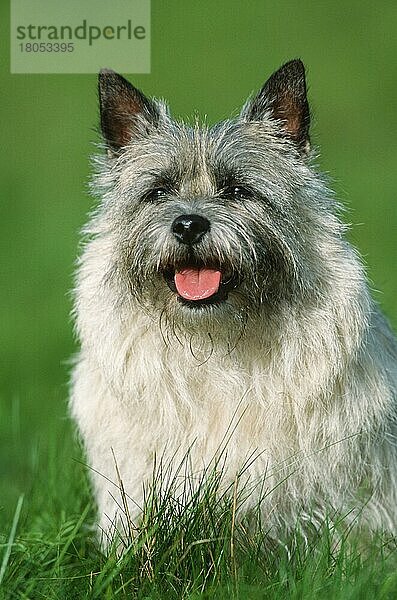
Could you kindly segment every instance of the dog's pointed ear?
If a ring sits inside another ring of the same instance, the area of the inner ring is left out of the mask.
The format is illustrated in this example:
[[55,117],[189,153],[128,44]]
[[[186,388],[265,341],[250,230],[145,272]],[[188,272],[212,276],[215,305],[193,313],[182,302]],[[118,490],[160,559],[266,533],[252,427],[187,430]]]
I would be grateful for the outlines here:
[[142,123],[148,127],[157,125],[159,118],[159,112],[156,104],[120,75],[109,69],[101,69],[98,79],[98,85],[101,131],[110,151],[117,153],[130,142],[130,140],[142,130]]
[[301,151],[307,152],[310,146],[309,134],[310,118],[309,103],[308,105],[304,65],[299,58],[288,62],[271,75],[258,93],[243,109],[241,116],[246,121],[260,121],[265,118],[275,119],[280,122],[282,133],[296,143]]

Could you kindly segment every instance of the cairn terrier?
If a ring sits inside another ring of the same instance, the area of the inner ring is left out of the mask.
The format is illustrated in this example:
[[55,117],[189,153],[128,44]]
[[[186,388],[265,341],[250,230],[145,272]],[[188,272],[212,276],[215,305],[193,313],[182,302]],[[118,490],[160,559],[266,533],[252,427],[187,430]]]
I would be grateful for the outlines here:
[[397,460],[396,431],[397,345],[386,321],[371,298],[360,258],[345,238],[335,198],[314,166],[309,137],[310,119],[303,62],[294,59],[275,72],[235,118],[211,126],[173,121],[164,102],[150,99],[111,69],[99,74],[100,119],[106,153],[97,157],[93,191],[101,200],[85,231],[87,238],[78,268],[74,312],[82,348],[73,372],[71,407],[87,452],[103,530],[110,532],[122,515],[117,489],[121,480],[131,519],[139,519],[144,487],[151,480],[155,456],[178,466],[187,454],[192,475],[203,473],[224,450],[223,475],[230,482],[241,472],[253,489],[246,505],[253,507],[266,486],[260,506],[267,529],[275,535],[305,519],[321,520],[331,509],[350,515],[369,530],[382,529],[395,532],[397,521]]

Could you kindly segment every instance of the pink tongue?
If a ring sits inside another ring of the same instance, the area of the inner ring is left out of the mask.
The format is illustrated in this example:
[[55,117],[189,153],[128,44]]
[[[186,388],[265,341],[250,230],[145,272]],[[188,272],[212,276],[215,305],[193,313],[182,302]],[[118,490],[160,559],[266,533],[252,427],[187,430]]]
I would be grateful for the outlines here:
[[210,297],[218,291],[221,279],[221,272],[212,269],[204,268],[198,269],[185,269],[180,272],[176,272],[174,278],[177,290],[180,296],[188,300],[200,300]]

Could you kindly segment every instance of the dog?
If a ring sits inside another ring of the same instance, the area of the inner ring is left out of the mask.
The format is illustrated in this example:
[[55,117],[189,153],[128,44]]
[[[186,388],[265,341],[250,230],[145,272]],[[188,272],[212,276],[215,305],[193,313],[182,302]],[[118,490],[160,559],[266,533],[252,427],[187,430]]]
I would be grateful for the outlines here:
[[[99,76],[100,120],[105,152],[96,157],[92,189],[99,202],[84,231],[86,239],[77,270],[74,311],[81,349],[74,367],[70,405],[88,457],[99,514],[99,526],[109,537],[127,511],[132,521],[139,521],[145,486],[150,482],[156,457],[166,461],[173,473],[187,454],[192,477],[204,472],[223,451],[222,472],[226,482],[241,474],[251,487],[246,510],[255,505],[266,482],[261,508],[266,528],[276,537],[305,519],[321,521],[332,509],[369,530],[397,531],[397,462],[396,433],[397,343],[384,317],[371,298],[361,259],[346,239],[339,206],[323,175],[316,170],[309,137],[310,116],[303,63],[297,58],[278,68],[236,117],[210,127],[196,122],[190,125],[172,120],[165,102],[149,98],[114,71],[103,69]],[[117,497],[121,482],[127,506]]]

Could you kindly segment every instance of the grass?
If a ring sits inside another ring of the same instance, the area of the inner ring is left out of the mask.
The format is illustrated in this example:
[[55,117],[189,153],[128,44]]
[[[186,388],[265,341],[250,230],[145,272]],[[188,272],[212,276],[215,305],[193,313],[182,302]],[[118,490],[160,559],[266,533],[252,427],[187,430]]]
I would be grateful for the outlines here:
[[188,484],[181,490],[161,466],[157,466],[155,484],[147,491],[142,521],[138,529],[132,522],[126,529],[125,550],[121,557],[115,543],[106,553],[99,547],[94,526],[96,517],[83,458],[67,421],[58,421],[58,427],[42,449],[38,461],[32,463],[32,485],[25,498],[20,496],[14,507],[12,518],[4,520],[0,537],[0,599],[40,599],[121,598],[149,600],[212,598],[271,599],[320,598],[329,599],[394,599],[397,595],[397,554],[392,541],[379,538],[367,544],[365,551],[348,534],[336,545],[333,527],[325,523],[322,530],[308,541],[296,534],[288,547],[268,542],[264,523],[261,527],[252,528],[243,520],[235,518],[238,508],[244,501],[244,490],[234,483],[227,494],[219,494],[220,477],[212,472],[193,494]]

